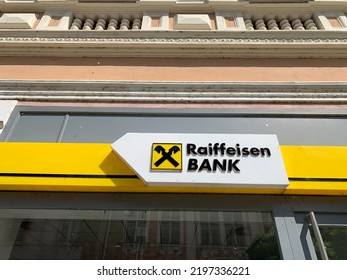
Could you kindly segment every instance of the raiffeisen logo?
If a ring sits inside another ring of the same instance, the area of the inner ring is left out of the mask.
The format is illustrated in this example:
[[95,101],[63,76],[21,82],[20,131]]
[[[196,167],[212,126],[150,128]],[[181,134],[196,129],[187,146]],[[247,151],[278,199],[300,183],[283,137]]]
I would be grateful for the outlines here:
[[[182,143],[154,143],[152,146],[151,169],[153,171],[182,171],[183,167],[187,172],[208,172],[237,173],[241,172],[240,161],[241,163],[242,158],[252,157],[250,158],[263,157],[271,157],[271,152],[269,147],[242,147],[238,142],[233,146],[227,146],[227,144],[223,142],[224,143],[210,143],[205,146],[199,146],[193,143],[187,143],[186,145],[182,145]],[[182,166],[182,162],[186,162],[186,166]],[[182,154],[185,159],[186,160],[182,160]],[[182,150],[183,146],[186,149]]]
[[151,169],[153,171],[182,171],[182,144],[173,143],[156,143],[152,145]]

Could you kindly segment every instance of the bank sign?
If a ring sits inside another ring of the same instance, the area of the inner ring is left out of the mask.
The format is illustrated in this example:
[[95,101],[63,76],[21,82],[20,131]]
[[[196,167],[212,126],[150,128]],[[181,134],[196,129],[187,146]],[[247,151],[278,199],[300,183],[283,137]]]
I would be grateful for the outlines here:
[[128,133],[112,144],[112,148],[133,171],[149,186],[183,186],[192,187],[196,186],[215,187],[254,188],[285,188],[289,184],[276,135],[240,134],[183,134],[161,133]]

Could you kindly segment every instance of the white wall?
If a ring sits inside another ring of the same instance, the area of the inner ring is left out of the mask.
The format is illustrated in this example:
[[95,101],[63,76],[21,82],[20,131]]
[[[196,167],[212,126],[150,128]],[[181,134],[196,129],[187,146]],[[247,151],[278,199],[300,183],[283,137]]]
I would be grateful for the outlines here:
[[17,103],[17,101],[11,100],[9,101],[0,101],[0,134],[1,134],[5,125],[9,118],[9,117]]

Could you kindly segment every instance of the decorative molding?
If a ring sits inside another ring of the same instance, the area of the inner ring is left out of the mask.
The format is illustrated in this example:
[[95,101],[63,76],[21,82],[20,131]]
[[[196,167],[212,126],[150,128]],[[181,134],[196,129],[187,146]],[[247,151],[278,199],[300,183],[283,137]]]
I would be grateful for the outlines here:
[[[216,12],[216,17],[217,29],[220,30],[230,31],[231,30],[246,30],[246,28],[242,13],[240,12]],[[234,26],[230,27],[228,25],[228,21],[233,21]]]
[[345,32],[337,31],[297,31],[293,32],[281,31],[274,32],[270,31],[231,31],[227,32],[213,31],[142,31],[138,30],[126,31],[120,30],[116,32],[74,31],[0,31],[0,43],[1,51],[0,56],[49,56],[82,57],[86,56],[113,57],[129,56],[134,57],[256,57],[276,58],[280,57],[339,58],[347,58],[347,37]]
[[211,104],[236,103],[250,103],[313,104],[347,104],[347,83],[332,83],[324,82],[314,83],[274,82],[257,82],[251,83],[243,82],[144,82],[122,81],[38,81],[16,80],[10,80],[6,81],[0,81],[0,99],[6,100],[33,101],[82,102],[124,102],[137,103],[141,102],[158,103],[207,103]]
[[[347,18],[345,14],[341,11],[334,11],[336,12],[330,11],[322,11],[320,12],[316,12],[314,15],[314,19],[317,23],[317,24],[321,29],[328,30],[347,30]],[[336,23],[337,27],[332,25],[332,21]]]
[[[247,30],[254,30],[263,31],[267,30],[276,31],[292,31],[290,30],[298,31],[302,31],[306,30],[309,31],[313,31],[318,30],[316,23],[316,18],[311,14],[309,15],[304,15],[298,16],[290,15],[292,16],[276,15],[264,15],[250,16],[248,15],[244,16],[245,26]],[[320,29],[324,29],[322,26]]]
[[[143,15],[142,21],[142,25],[141,29],[146,30],[169,30],[169,13],[167,12],[145,12]],[[158,23],[155,26],[154,22]]]
[[72,31],[77,31],[82,30],[83,32],[88,31],[103,31],[105,30],[110,31],[114,31],[118,30],[123,31],[133,30],[137,30],[141,29],[141,19],[132,17],[126,17],[122,18],[118,16],[115,16],[110,18],[104,14],[103,16],[95,17],[90,16],[85,18],[82,16],[78,16],[73,19],[70,29]]
[[[36,28],[38,30],[69,30],[73,17],[73,13],[70,11],[66,11],[47,10],[44,14]],[[55,24],[52,25],[52,20]]]
[[174,30],[212,30],[211,20],[208,14],[176,14],[174,17]]
[[0,29],[32,29],[37,20],[36,14],[34,13],[4,13],[0,18]]

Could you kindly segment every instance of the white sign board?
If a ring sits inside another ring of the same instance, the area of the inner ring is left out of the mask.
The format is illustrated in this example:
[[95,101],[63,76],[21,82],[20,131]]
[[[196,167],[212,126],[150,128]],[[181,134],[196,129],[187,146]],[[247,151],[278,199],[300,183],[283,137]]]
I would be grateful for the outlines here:
[[135,173],[149,186],[190,186],[254,188],[285,188],[289,184],[276,135],[238,134],[183,134],[161,133],[128,133],[112,144],[112,148]]

